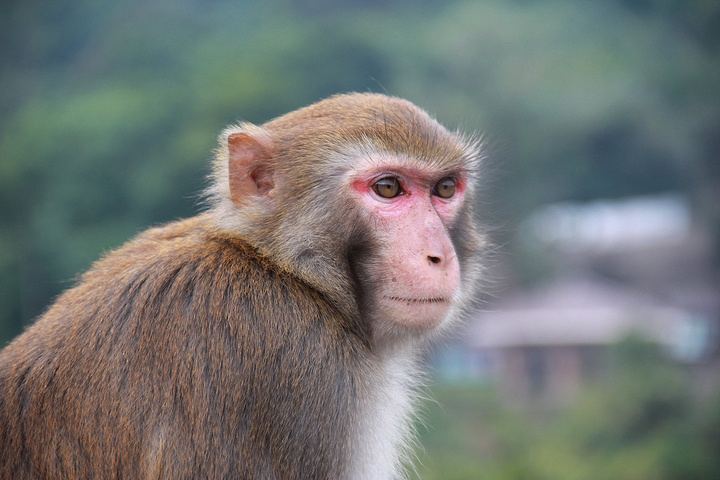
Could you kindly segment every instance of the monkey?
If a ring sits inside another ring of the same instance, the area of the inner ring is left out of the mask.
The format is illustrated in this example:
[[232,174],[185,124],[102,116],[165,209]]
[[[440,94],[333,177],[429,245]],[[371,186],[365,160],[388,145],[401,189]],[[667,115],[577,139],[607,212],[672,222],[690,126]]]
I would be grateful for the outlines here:
[[482,141],[442,126],[425,111],[404,99],[373,93],[339,94],[258,125],[239,122],[220,133],[206,196],[206,207],[196,216],[149,229],[94,263],[40,318],[0,352],[0,478],[33,479],[402,479],[410,468],[418,393],[423,383],[422,352],[469,309],[481,279],[486,238],[472,212],[483,152]]

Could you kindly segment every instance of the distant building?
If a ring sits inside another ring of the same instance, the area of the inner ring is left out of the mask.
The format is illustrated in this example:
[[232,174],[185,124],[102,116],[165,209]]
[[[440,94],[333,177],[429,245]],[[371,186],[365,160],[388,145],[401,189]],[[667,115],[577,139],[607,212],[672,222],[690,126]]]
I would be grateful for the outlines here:
[[680,197],[670,195],[610,202],[596,202],[584,205],[555,205],[541,209],[529,219],[521,230],[534,258],[547,263],[553,279],[530,289],[518,289],[494,302],[491,308],[472,317],[457,348],[440,350],[435,360],[440,375],[446,378],[494,382],[509,401],[538,397],[553,401],[569,400],[582,383],[607,374],[609,347],[632,334],[664,346],[677,361],[699,366],[696,377],[708,389],[720,387],[720,361],[717,357],[720,288],[714,282],[718,275],[710,262],[707,238],[702,229],[692,226],[688,207]]
[[664,345],[674,357],[683,362],[695,362],[707,355],[712,336],[710,322],[682,309],[665,306],[639,293],[595,278],[585,277],[570,277],[540,288],[508,297],[494,311],[479,313],[472,318],[465,340],[466,355],[481,358],[487,376],[498,384],[507,398],[522,400],[531,397],[543,397],[553,401],[570,398],[582,382],[597,378],[607,373],[607,359],[608,347],[633,334],[649,341]]

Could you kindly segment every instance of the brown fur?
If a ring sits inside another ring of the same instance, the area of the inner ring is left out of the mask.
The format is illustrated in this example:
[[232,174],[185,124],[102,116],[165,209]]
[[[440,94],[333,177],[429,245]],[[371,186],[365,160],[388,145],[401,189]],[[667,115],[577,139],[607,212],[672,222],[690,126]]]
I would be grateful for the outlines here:
[[[367,294],[357,286],[363,263],[373,260],[373,240],[367,218],[334,187],[350,165],[333,163],[347,146],[369,144],[443,167],[475,169],[473,148],[406,101],[375,95],[348,95],[333,98],[268,122],[262,130],[273,141],[273,156],[278,182],[267,202],[234,203],[227,189],[227,137],[241,129],[260,130],[253,126],[231,128],[221,136],[210,210],[205,214],[148,231],[99,261],[32,326],[0,354],[0,478],[118,478],[137,479],[182,478],[335,479],[350,475],[351,440],[365,404],[372,404],[373,380],[381,361],[363,305]],[[469,291],[475,282],[477,257],[482,242],[467,211],[455,233]]]
[[332,478],[340,468],[331,461],[342,456],[354,394],[351,353],[361,347],[342,332],[337,314],[321,296],[256,254],[249,245],[215,231],[204,216],[148,232],[95,265],[78,286],[64,294],[43,318],[0,356],[0,478],[22,478]]

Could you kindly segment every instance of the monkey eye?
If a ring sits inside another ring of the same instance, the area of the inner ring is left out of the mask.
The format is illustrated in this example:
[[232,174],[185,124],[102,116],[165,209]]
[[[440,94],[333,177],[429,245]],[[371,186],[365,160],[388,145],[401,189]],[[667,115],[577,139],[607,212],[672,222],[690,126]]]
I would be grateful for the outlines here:
[[397,177],[385,177],[380,179],[375,183],[372,186],[373,191],[380,196],[386,198],[393,198],[401,194],[402,190],[399,182]]
[[447,198],[451,198],[454,194],[456,189],[456,182],[454,178],[450,177],[445,177],[439,181],[435,186],[432,193],[436,196],[447,199]]

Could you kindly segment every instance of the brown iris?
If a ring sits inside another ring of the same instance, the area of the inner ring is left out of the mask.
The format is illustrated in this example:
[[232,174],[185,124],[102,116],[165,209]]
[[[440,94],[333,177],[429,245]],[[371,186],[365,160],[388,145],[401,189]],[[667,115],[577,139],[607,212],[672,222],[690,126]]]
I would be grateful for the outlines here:
[[454,178],[450,177],[446,177],[437,182],[433,190],[433,194],[440,197],[445,199],[450,198],[454,195],[456,188],[456,182]]
[[400,184],[397,177],[385,177],[380,179],[375,183],[372,186],[373,191],[382,197],[387,198],[393,198],[399,195],[402,191]]

